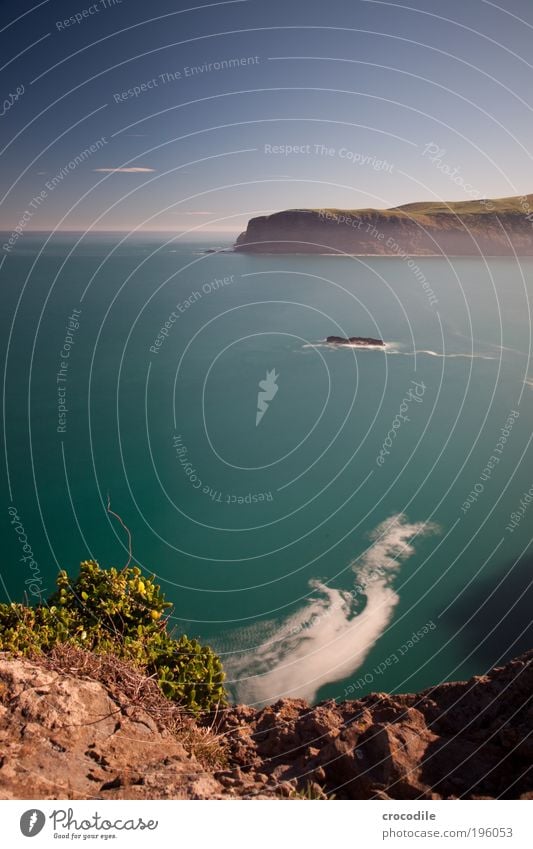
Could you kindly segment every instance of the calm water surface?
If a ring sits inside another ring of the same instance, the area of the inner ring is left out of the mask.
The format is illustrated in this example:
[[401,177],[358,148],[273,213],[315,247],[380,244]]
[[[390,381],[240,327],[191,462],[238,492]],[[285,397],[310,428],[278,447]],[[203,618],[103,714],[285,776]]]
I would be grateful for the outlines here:
[[[45,596],[59,566],[75,571],[80,560],[93,556],[103,565],[124,565],[129,557],[125,529],[106,511],[107,499],[132,532],[134,560],[146,571],[155,573],[173,604],[176,628],[212,643],[223,655],[235,698],[269,702],[281,695],[342,698],[376,690],[415,690],[442,680],[468,676],[531,646],[528,546],[533,509],[520,512],[520,501],[533,483],[531,458],[532,370],[529,364],[532,260],[415,258],[410,265],[399,258],[256,256],[204,252],[212,243],[187,243],[159,233],[125,239],[116,234],[54,236],[27,233],[0,269],[4,306],[1,335],[5,359],[4,556],[3,595],[20,601],[32,575],[10,522],[8,507],[15,505],[42,576]],[[320,343],[329,335],[377,336],[387,342],[386,350],[338,349]],[[263,415],[256,425],[258,393],[264,391]]]

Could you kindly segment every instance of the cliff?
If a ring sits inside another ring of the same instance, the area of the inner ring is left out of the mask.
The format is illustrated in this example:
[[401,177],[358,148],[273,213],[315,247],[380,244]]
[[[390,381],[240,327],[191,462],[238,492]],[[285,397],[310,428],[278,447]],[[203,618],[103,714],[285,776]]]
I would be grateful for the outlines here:
[[249,221],[246,231],[240,234],[235,244],[235,251],[254,253],[345,253],[353,255],[485,255],[489,256],[522,255],[533,256],[533,194],[494,200],[441,203],[414,203],[383,210],[377,209],[346,210],[340,209],[293,209],[253,218]]
[[153,679],[143,679],[133,668],[115,658],[107,661],[74,648],[64,648],[45,658],[29,660],[0,655],[0,798],[9,799],[28,798],[30,775],[32,799],[170,799],[241,798],[246,799],[303,798],[442,799],[471,798],[533,798],[531,768],[533,761],[532,725],[533,651],[470,681],[441,684],[417,694],[398,695],[376,694],[341,704],[329,701],[310,708],[304,701],[287,699],[260,710],[241,705],[225,710],[204,728],[163,698]]

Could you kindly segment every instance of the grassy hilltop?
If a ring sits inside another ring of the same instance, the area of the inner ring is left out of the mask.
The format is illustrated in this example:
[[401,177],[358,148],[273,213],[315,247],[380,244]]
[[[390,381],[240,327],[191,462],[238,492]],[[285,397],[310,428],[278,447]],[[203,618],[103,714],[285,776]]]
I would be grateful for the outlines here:
[[490,256],[533,255],[533,194],[504,198],[452,202],[424,202],[411,203],[387,209],[345,209],[333,208],[293,209],[251,219],[245,232],[238,237],[235,247],[237,251],[257,253],[345,253],[353,255],[485,255]]

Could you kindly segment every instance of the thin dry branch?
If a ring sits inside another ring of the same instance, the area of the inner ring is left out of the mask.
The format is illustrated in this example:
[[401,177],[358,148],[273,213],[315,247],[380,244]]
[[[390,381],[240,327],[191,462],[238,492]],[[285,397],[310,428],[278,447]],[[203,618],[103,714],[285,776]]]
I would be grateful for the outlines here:
[[128,539],[128,553],[129,555],[128,560],[123,569],[128,569],[132,559],[132,536],[130,531],[119,514],[118,514],[111,509],[111,505],[110,496],[107,492],[107,512],[118,520],[127,533]]

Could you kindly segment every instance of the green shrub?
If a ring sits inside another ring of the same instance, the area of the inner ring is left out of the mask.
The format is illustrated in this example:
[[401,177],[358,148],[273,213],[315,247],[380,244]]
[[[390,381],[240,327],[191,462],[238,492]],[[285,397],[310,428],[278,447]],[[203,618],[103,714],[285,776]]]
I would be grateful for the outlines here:
[[224,676],[221,661],[211,649],[184,635],[176,639],[167,631],[166,610],[171,607],[152,578],[143,577],[139,567],[103,570],[94,560],[82,562],[79,575],[73,583],[65,571],[61,571],[57,578],[57,590],[46,603],[32,607],[12,603],[0,605],[0,650],[21,654],[49,651],[59,643],[69,643],[98,654],[109,654],[133,661],[149,675],[153,675],[167,698],[182,704],[195,713],[212,710],[225,703]]

